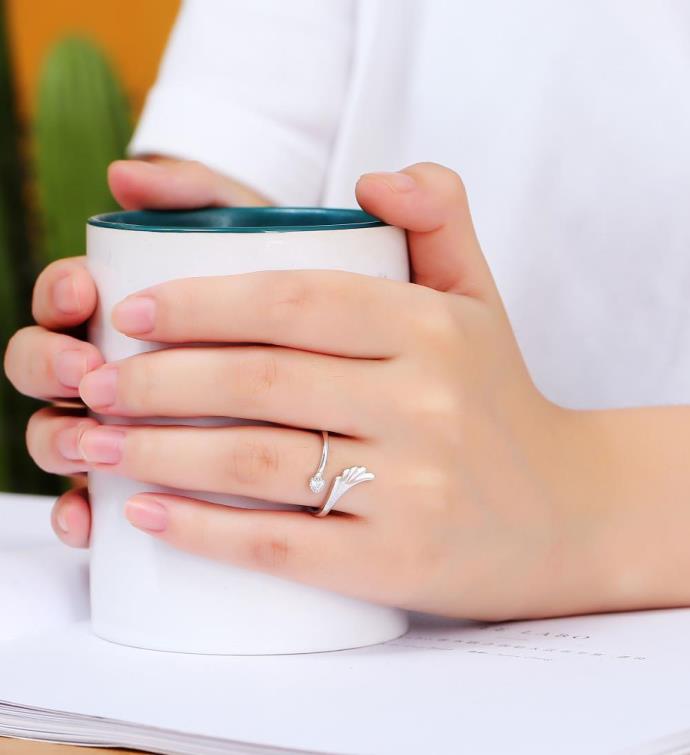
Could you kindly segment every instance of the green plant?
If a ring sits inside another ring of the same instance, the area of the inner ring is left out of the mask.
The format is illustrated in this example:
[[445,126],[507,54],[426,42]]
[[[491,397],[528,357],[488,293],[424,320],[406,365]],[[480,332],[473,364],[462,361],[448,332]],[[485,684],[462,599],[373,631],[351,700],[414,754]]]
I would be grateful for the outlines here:
[[131,129],[128,107],[119,82],[103,52],[89,40],[71,36],[58,42],[45,58],[39,81],[35,127],[36,173],[39,201],[43,222],[43,242],[41,246],[41,258],[45,261],[81,253],[84,245],[84,224],[87,216],[117,208],[107,186],[106,171],[109,163],[124,156]]
[[[0,348],[3,353],[11,333],[30,322],[31,291],[37,271],[51,259],[83,253],[85,219],[92,214],[116,208],[107,186],[106,169],[111,160],[123,157],[131,130],[128,106],[116,77],[103,53],[86,39],[70,38],[59,42],[46,57],[40,78],[34,135],[35,175],[38,200],[38,213],[27,200],[24,140],[17,112],[6,27],[5,4],[0,0]],[[59,484],[55,478],[41,472],[34,466],[25,449],[24,428],[31,413],[38,407],[38,403],[18,395],[0,372],[0,490],[40,493],[58,492]],[[41,233],[28,233],[37,226]]]
[[[16,329],[30,322],[30,293],[35,270],[30,252],[29,211],[23,190],[24,178],[21,157],[21,135],[15,100],[4,3],[0,3],[0,352],[4,353],[9,338]],[[25,450],[23,430],[29,415],[36,407],[36,403],[17,394],[2,373],[0,373],[0,490],[22,490],[45,491],[55,484],[34,467]]]

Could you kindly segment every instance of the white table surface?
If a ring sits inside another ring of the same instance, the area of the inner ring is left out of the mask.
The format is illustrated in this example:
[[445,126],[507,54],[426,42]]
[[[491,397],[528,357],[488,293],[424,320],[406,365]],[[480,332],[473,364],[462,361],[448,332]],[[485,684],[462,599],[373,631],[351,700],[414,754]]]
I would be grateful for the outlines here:
[[18,545],[37,545],[50,543],[58,541],[50,525],[50,511],[55,498],[46,496],[24,495],[8,493],[0,493],[0,549],[8,547],[14,547]]
[[86,550],[69,548],[61,543],[53,532],[50,522],[50,510],[55,499],[51,497],[7,494],[0,494],[0,608],[12,606],[12,610],[0,610],[0,643],[28,634],[32,626],[36,632],[49,625],[62,626],[70,622],[88,618],[89,609],[88,594],[88,554]]

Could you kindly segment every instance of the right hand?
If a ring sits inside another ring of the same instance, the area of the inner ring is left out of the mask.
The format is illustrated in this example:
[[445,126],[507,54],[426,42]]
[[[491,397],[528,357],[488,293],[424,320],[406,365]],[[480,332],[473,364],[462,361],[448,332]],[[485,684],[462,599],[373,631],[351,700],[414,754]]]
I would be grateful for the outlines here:
[[[85,374],[103,364],[104,360],[96,347],[64,332],[81,325],[93,315],[97,300],[96,288],[82,256],[58,260],[48,265],[38,277],[33,292],[32,313],[37,324],[20,330],[11,337],[6,350],[4,366],[7,377],[17,390],[26,395],[57,403],[36,412],[28,423],[26,436],[29,453],[39,467],[48,472],[63,475],[82,475],[87,467],[78,452],[78,439],[83,430],[98,423],[84,415],[80,408],[69,408],[64,402],[79,401],[78,385]],[[117,161],[110,165],[108,175],[109,185],[114,198],[126,209],[157,209],[266,204],[266,200],[255,192],[197,162],[183,161],[155,157],[148,160]],[[63,542],[73,547],[86,547],[89,541],[90,513],[87,490],[84,484],[64,494],[54,504],[52,516],[53,529]]]

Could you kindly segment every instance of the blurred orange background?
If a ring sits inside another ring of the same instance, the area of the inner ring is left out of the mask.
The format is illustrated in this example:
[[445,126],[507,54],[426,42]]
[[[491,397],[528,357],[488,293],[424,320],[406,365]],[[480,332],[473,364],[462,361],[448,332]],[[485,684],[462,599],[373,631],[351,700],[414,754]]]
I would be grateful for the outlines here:
[[10,41],[20,116],[25,122],[32,115],[38,75],[43,57],[53,43],[63,36],[74,33],[91,37],[106,51],[121,78],[135,117],[139,114],[147,91],[154,81],[160,57],[180,4],[178,0],[6,0]]

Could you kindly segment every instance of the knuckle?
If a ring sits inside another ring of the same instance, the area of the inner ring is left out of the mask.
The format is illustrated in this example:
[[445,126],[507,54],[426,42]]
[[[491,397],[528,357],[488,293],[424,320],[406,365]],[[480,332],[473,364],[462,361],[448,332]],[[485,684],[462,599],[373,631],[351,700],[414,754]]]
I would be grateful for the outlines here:
[[40,281],[46,281],[53,282],[66,274],[73,273],[81,267],[78,262],[78,258],[71,257],[59,259],[49,263],[39,274],[36,283]]
[[35,386],[38,388],[45,386],[52,382],[52,367],[51,360],[48,354],[39,349],[32,349],[29,353],[25,369],[26,369],[25,378],[27,385]]
[[29,455],[39,468],[50,473],[60,472],[57,463],[58,454],[48,452],[55,439],[55,427],[50,427],[56,417],[56,411],[51,408],[43,408],[32,415],[27,424],[25,434],[26,447]]
[[458,316],[448,297],[449,296],[432,296],[415,312],[414,321],[416,334],[428,345],[436,348],[441,347],[449,347],[460,338],[461,330]]
[[[160,161],[164,164],[172,163],[171,167],[181,180],[207,185],[209,183],[209,179],[213,177],[213,173],[203,162],[196,160],[165,160]],[[156,160],[153,162],[160,162]]]
[[87,361],[88,369],[92,370],[104,364],[104,360],[98,348],[93,344],[89,342],[79,342],[79,348],[83,353]]
[[425,162],[417,165],[433,177],[435,185],[446,195],[450,195],[454,198],[466,201],[466,191],[464,183],[460,175],[452,169],[438,163],[432,162]]
[[444,177],[448,191],[453,194],[456,198],[466,201],[467,194],[465,185],[461,177],[458,173],[451,169],[446,168],[444,172]]
[[240,370],[240,385],[243,397],[251,402],[253,399],[260,398],[271,392],[277,382],[279,373],[278,362],[274,353],[264,348],[256,351],[246,359]]
[[238,483],[242,485],[252,485],[264,479],[268,476],[274,476],[278,474],[279,468],[279,458],[275,448],[264,442],[255,440],[241,440],[234,445],[230,454],[230,464],[228,474],[231,483]]
[[400,413],[409,417],[414,425],[429,431],[438,439],[455,439],[462,427],[463,420],[466,414],[462,392],[460,388],[446,380],[434,380],[430,378],[421,390],[417,387],[414,393],[408,393],[399,409]]
[[226,543],[219,544],[219,531],[214,517],[209,517],[204,509],[192,512],[188,511],[179,512],[174,534],[174,543],[179,547],[187,548],[196,553],[208,555],[215,554],[224,559],[229,553]]
[[163,430],[163,441],[157,430],[160,428],[138,427],[129,427],[126,431],[122,457],[120,466],[125,468],[131,477],[155,480],[160,474],[161,465],[165,466],[170,456],[169,444],[166,440],[166,429]]
[[426,519],[430,513],[436,521],[447,524],[452,511],[455,507],[455,500],[452,494],[452,485],[448,471],[439,464],[418,468],[414,487],[416,501]]
[[161,384],[160,371],[157,367],[155,359],[150,359],[147,354],[141,357],[123,361],[119,366],[117,381],[118,403],[127,407],[129,411],[140,412],[155,411],[157,399],[160,395]]
[[15,367],[18,371],[16,378],[16,386],[23,393],[31,395],[44,396],[51,393],[50,388],[54,383],[54,377],[52,361],[52,356],[48,350],[40,348],[22,349],[22,356],[16,359]]
[[192,175],[202,178],[207,178],[212,172],[204,163],[198,160],[185,160],[182,164],[183,168]]
[[48,310],[52,308],[50,304],[50,296],[52,287],[60,280],[71,275],[78,275],[84,271],[83,266],[79,263],[78,258],[65,258],[50,262],[39,274],[34,285],[31,304],[32,314],[35,320],[39,321],[46,316]]
[[313,304],[315,297],[314,289],[300,276],[291,274],[287,270],[280,275],[277,275],[273,283],[271,297],[267,307],[267,313],[272,322],[278,325],[292,322],[296,317],[300,317]]
[[201,306],[205,306],[204,297],[197,295],[197,279],[182,279],[169,281],[155,287],[149,295],[155,300],[155,321],[154,328],[157,334],[161,335],[176,336],[192,325],[199,322]]
[[277,572],[284,571],[291,558],[292,552],[292,547],[286,536],[268,535],[261,533],[249,539],[247,555],[250,567],[269,572]]
[[398,483],[399,487],[398,494],[404,504],[403,508],[408,516],[412,518],[406,525],[412,532],[419,526],[424,526],[425,508],[444,505],[449,500],[450,480],[451,474],[438,451],[434,448],[433,453],[429,453],[423,458],[403,465],[405,469],[404,474],[399,477]]
[[422,394],[421,409],[424,416],[433,424],[441,423],[445,426],[448,425],[452,426],[457,425],[464,414],[463,402],[461,392],[457,386],[451,386],[444,381],[435,387],[432,386]]
[[35,344],[35,337],[40,329],[35,326],[29,326],[14,333],[7,344],[4,357],[4,371],[11,384],[22,393],[31,393],[40,392],[41,388],[50,384],[52,371],[50,354],[47,349]]

